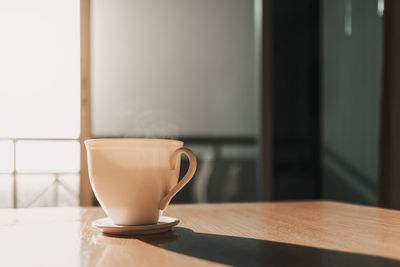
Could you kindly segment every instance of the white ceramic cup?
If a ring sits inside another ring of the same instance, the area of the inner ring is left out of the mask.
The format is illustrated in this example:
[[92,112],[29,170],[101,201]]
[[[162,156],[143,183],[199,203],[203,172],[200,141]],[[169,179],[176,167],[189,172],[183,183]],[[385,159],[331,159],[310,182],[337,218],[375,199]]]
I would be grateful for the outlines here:
[[[160,215],[160,211],[164,210],[176,193],[186,185],[193,176],[196,170],[197,164],[196,158],[192,151],[183,147],[183,142],[175,140],[159,139],[123,138],[119,139],[91,139],[84,141],[87,150],[89,175],[92,188],[100,204],[106,213],[112,220],[114,224],[125,225],[140,225],[157,223]],[[180,167],[180,156],[183,152],[189,158],[189,168],[184,177],[178,182]]]

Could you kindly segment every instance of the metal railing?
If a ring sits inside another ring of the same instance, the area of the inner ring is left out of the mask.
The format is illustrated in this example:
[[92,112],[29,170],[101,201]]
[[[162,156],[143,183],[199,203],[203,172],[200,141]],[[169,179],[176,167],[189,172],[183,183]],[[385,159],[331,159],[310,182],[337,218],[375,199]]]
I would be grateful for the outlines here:
[[18,204],[18,194],[17,175],[51,175],[54,177],[54,181],[41,191],[28,202],[28,204],[23,206],[25,208],[30,207],[36,202],[52,188],[54,187],[54,193],[53,198],[54,206],[58,205],[59,201],[59,187],[61,187],[73,197],[78,197],[72,188],[63,182],[59,179],[61,175],[79,175],[79,172],[17,172],[17,156],[16,145],[18,141],[79,141],[79,139],[63,138],[10,138],[0,137],[0,141],[11,141],[13,144],[13,168],[11,172],[0,172],[0,174],[7,175],[12,175],[13,179],[12,184],[13,208],[22,208]]

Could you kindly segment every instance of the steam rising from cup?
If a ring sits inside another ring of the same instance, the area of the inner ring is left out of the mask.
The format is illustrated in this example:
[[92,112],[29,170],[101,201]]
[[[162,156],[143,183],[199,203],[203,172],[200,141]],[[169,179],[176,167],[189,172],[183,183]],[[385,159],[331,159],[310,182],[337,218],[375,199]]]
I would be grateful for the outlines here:
[[131,119],[127,120],[132,122],[128,130],[121,135],[124,137],[137,137],[154,138],[177,139],[179,136],[180,129],[179,125],[179,121],[181,121],[181,116],[174,112],[166,110],[148,110],[137,113],[131,115]]

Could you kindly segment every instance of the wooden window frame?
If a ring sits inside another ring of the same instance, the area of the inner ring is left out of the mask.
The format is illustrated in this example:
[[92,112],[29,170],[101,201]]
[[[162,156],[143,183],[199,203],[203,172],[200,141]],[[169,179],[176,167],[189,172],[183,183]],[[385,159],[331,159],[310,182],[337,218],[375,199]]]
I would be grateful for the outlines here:
[[87,139],[91,138],[91,128],[90,105],[90,0],[80,0],[80,48],[81,54],[80,59],[81,81],[81,96],[80,129],[80,139],[79,137],[81,153],[80,178],[80,189],[79,198],[80,206],[92,206],[94,201],[94,195],[89,180],[87,162],[87,156],[84,141]]

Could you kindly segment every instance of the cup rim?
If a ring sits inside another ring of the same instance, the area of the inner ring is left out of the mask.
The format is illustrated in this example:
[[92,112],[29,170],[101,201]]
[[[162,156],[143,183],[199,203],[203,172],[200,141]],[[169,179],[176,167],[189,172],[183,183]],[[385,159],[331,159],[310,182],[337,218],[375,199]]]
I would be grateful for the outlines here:
[[184,142],[179,140],[172,139],[150,138],[90,138],[92,139],[88,139],[84,140],[84,144],[87,146],[93,146],[99,145],[104,146],[127,145],[127,144],[144,145],[162,145],[183,146]]

